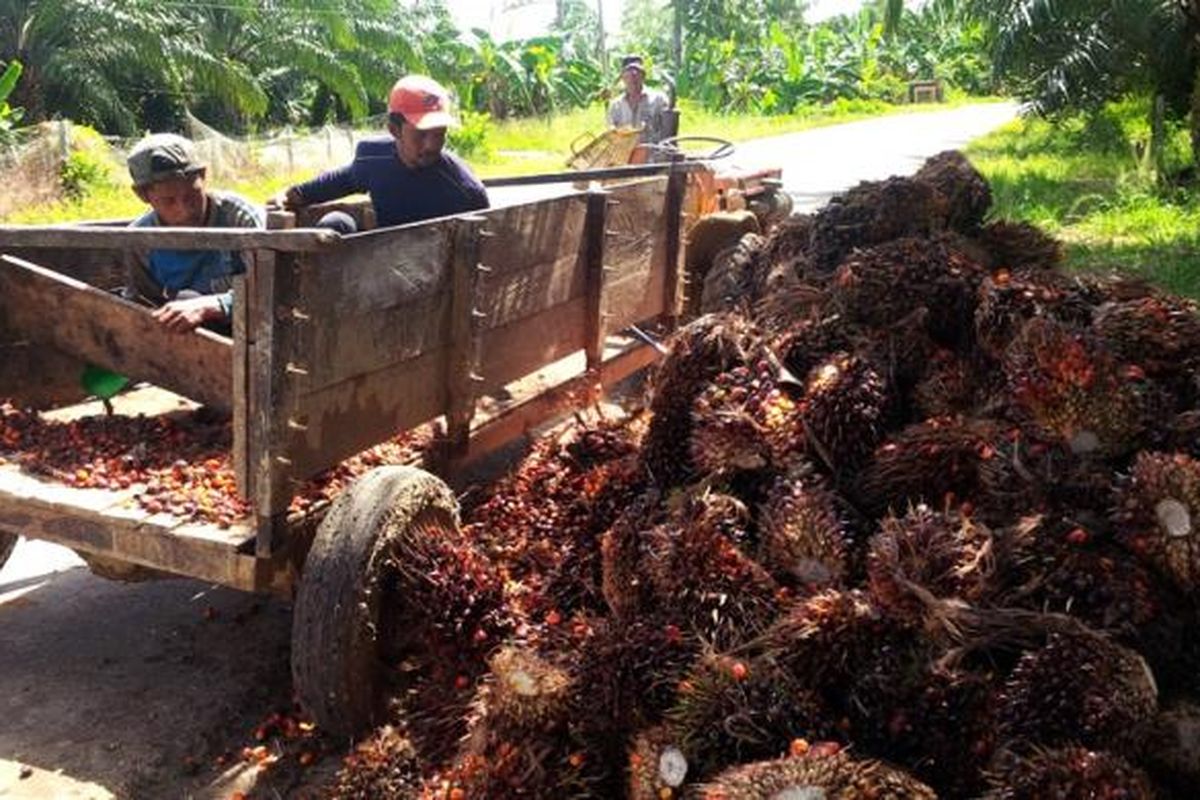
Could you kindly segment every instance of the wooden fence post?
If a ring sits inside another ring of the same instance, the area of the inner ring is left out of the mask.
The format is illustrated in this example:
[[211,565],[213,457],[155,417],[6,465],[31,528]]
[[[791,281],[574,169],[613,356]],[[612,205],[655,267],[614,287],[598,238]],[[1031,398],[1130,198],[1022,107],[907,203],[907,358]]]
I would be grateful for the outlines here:
[[587,300],[584,344],[587,370],[596,371],[601,367],[606,336],[606,308],[604,292],[606,274],[610,269],[604,265],[609,192],[602,189],[591,189],[586,196],[587,207],[584,230],[584,263],[586,278],[586,294]]
[[474,215],[459,218],[455,221],[453,246],[449,262],[450,299],[447,322],[449,350],[445,372],[447,436],[445,456],[452,459],[465,455],[469,446],[470,424],[475,413],[476,387],[480,381],[479,370],[482,323],[487,314],[477,308],[481,278],[488,268],[479,261],[481,239],[486,233],[483,228],[485,217]]

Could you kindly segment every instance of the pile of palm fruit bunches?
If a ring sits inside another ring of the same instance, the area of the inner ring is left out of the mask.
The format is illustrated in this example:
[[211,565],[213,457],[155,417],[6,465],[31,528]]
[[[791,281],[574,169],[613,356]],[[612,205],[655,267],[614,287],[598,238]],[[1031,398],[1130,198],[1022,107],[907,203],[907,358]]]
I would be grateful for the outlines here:
[[1200,575],[1200,318],[1191,303],[1129,278],[1066,273],[1059,243],[1030,225],[985,219],[991,200],[988,184],[960,153],[936,155],[914,177],[859,184],[811,216],[795,216],[765,238],[749,235],[718,259],[709,278],[731,287],[718,308],[678,331],[651,379],[647,413],[626,420],[582,424],[536,449],[439,544],[413,539],[407,591],[426,645],[409,656],[391,720],[348,755],[332,792],[339,797],[786,800],[825,798],[1192,798],[1200,779],[1200,654],[1195,597]]

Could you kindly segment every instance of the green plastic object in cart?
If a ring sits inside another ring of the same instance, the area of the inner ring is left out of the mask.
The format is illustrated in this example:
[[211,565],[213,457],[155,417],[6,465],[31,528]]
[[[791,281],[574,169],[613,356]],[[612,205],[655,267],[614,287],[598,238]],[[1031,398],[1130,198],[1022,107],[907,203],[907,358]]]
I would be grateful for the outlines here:
[[84,389],[88,394],[105,401],[109,400],[130,384],[130,379],[119,374],[98,366],[89,364],[84,368],[81,378],[81,383]]

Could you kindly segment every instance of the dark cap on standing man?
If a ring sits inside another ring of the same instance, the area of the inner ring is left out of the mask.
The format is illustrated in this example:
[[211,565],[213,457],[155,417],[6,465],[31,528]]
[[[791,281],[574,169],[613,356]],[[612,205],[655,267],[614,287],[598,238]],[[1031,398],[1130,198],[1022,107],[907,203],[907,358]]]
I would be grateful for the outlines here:
[[137,143],[127,158],[127,164],[134,186],[138,188],[169,179],[190,176],[204,169],[206,165],[200,158],[192,141],[182,136],[170,133],[160,133],[147,136]]
[[644,59],[639,55],[626,55],[621,60],[621,72],[632,69],[636,69],[644,74],[645,70]]

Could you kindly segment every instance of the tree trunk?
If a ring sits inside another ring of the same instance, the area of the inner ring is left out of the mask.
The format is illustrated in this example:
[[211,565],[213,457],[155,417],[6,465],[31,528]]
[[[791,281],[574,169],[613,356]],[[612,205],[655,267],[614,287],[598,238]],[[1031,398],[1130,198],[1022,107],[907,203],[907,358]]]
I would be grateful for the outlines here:
[[677,81],[682,73],[682,52],[683,4],[684,0],[674,0],[673,4],[673,64],[675,75]]

